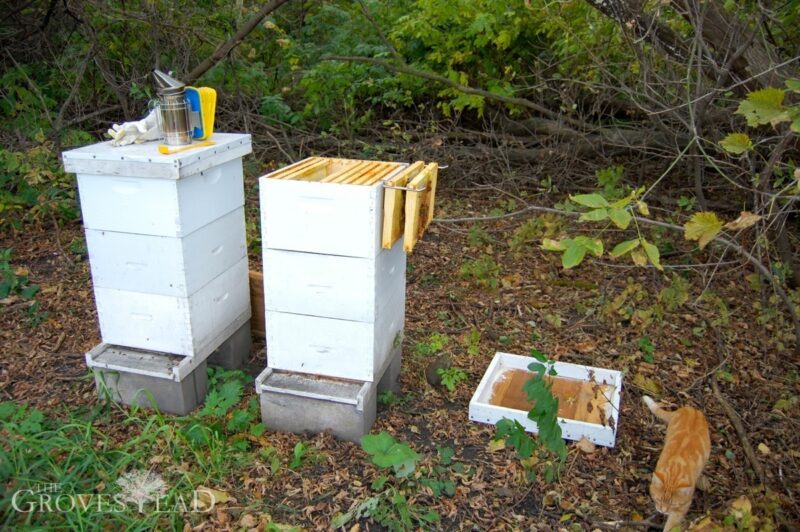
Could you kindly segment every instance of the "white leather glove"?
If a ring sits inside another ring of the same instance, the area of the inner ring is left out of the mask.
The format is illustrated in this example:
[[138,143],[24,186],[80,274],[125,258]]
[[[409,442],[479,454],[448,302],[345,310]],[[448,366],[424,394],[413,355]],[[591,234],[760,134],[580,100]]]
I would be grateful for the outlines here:
[[115,124],[108,130],[107,134],[112,138],[111,146],[122,146],[134,143],[142,143],[147,141],[159,139],[162,135],[158,125],[157,110],[154,109],[144,118],[138,121],[127,122],[120,124]]

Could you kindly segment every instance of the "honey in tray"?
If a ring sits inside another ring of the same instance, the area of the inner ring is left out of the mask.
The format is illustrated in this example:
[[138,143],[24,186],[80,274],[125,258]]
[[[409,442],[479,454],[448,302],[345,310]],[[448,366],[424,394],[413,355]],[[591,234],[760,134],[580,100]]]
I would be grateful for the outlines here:
[[[555,376],[546,376],[545,379],[551,383],[551,391],[558,400],[558,417],[600,425],[605,425],[608,417],[610,404],[607,398],[613,386],[594,382]],[[501,374],[493,386],[489,402],[493,405],[524,411],[529,411],[534,405],[528,399],[523,385],[535,374],[523,369],[510,369]]]

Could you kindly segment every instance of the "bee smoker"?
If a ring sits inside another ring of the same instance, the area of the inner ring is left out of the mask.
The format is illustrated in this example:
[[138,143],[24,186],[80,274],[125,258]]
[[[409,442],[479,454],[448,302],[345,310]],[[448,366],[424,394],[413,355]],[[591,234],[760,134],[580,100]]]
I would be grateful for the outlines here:
[[159,70],[154,70],[153,74],[156,83],[158,99],[155,105],[160,129],[164,137],[164,144],[171,146],[178,146],[191,144],[192,140],[191,108],[186,97],[186,87],[184,83]]

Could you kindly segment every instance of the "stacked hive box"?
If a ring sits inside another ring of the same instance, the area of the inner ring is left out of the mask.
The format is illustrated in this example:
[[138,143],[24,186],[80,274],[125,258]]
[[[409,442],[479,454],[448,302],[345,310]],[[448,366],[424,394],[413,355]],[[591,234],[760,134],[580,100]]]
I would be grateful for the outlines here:
[[99,388],[110,391],[114,398],[125,403],[150,404],[148,395],[139,392],[147,388],[161,410],[186,413],[204,399],[207,381],[206,360],[213,353],[241,356],[249,341],[250,311],[245,233],[242,157],[251,151],[250,135],[214,134],[214,145],[171,155],[161,155],[155,143],[113,148],[106,142],[63,153],[65,169],[77,175],[102,343],[87,354],[87,363],[96,370]]
[[374,419],[376,391],[382,379],[389,387],[399,374],[400,346],[405,313],[405,277],[406,257],[400,238],[389,250],[381,247],[384,193],[383,182],[404,169],[404,164],[312,158],[260,178],[268,368],[257,380],[264,422],[271,428],[294,431],[330,429],[341,438],[356,439],[369,429]]

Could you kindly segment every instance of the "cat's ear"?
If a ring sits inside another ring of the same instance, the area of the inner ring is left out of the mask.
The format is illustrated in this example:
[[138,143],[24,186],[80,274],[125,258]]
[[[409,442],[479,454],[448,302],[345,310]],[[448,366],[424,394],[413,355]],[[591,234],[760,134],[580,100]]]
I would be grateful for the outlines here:
[[659,486],[663,486],[665,479],[664,474],[658,471],[655,471],[652,478],[652,483],[655,485]]
[[694,491],[694,487],[692,486],[681,486],[677,488],[676,489],[676,494],[681,497],[688,498],[692,497]]

